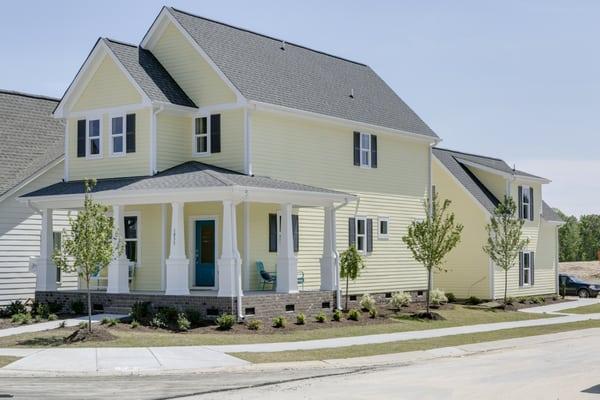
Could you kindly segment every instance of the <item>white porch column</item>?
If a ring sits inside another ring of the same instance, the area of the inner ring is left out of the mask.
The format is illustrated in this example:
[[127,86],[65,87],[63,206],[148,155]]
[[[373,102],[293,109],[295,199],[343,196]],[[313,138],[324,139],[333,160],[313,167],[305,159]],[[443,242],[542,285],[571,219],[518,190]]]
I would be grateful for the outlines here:
[[172,214],[170,244],[170,249],[169,256],[166,261],[166,284],[165,295],[189,295],[189,261],[186,257],[185,252],[184,213],[184,203],[178,202],[171,202]]
[[42,219],[41,223],[40,254],[37,267],[36,291],[53,291],[57,289],[56,280],[56,266],[52,260],[53,244],[53,226],[52,209],[41,209],[41,215]]
[[320,262],[320,270],[321,282],[320,289],[324,291],[331,291],[336,289],[336,270],[335,266],[336,258],[335,233],[336,227],[335,209],[332,205],[324,208],[324,226],[323,249],[323,253]]
[[294,254],[292,222],[292,205],[288,203],[281,205],[281,239],[278,247],[277,262],[277,276],[276,291],[280,293],[298,293],[297,276],[297,259]]
[[223,297],[235,297],[242,293],[241,284],[241,258],[237,246],[237,228],[236,207],[232,200],[223,200],[222,244],[222,250],[221,255],[217,262],[218,266],[218,296]]
[[[129,293],[129,261],[124,253],[112,260],[108,267],[108,276],[107,293]],[[114,228],[117,232],[120,239],[124,240],[125,236],[124,223],[124,207],[121,205],[112,205]],[[113,238],[113,245],[116,250],[118,246],[117,238]]]

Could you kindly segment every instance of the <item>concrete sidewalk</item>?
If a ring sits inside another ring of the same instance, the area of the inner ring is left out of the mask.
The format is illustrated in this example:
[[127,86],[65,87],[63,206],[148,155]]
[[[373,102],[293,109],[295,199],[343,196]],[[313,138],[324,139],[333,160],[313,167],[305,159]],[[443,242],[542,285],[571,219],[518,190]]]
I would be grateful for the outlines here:
[[[504,329],[554,325],[589,320],[600,320],[600,314],[574,315],[562,315],[552,318],[484,324],[384,334],[293,342],[212,346],[137,347],[133,348],[72,348],[26,349],[12,348],[0,349],[0,355],[24,357],[0,370],[0,375],[98,375],[149,374],[203,370],[230,367],[239,367],[248,366],[248,362],[231,356],[225,353],[238,352],[272,352],[294,350],[307,350],[393,342],[465,334],[487,332]],[[560,304],[564,309],[590,304],[589,299]],[[427,354],[446,354],[446,350],[432,349]],[[526,309],[530,312],[539,312],[544,306]]]
[[[4,337],[26,333],[37,332],[59,328],[62,323],[67,327],[77,326],[82,322],[88,322],[88,316],[83,316],[81,317],[60,320],[50,321],[18,326],[10,328],[0,329],[0,337]],[[96,314],[92,316],[92,323],[97,323],[106,318],[113,318],[118,319],[126,317],[126,315],[114,314]]]
[[600,303],[600,298],[577,298],[573,297],[574,301],[570,301],[566,302],[558,303],[542,306],[527,308],[520,309],[519,311],[530,313],[540,313],[561,314],[560,311],[578,307],[591,305]]

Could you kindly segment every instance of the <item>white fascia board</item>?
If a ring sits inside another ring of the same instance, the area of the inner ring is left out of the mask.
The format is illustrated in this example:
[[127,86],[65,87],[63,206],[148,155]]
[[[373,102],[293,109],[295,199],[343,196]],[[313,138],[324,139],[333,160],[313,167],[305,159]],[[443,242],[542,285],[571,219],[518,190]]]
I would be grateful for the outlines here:
[[364,130],[377,131],[386,134],[400,135],[405,138],[433,145],[437,145],[442,139],[425,135],[417,134],[409,132],[361,122],[327,115],[278,105],[251,100],[248,101],[249,105],[251,109],[288,114],[320,121],[326,121],[332,123],[341,124],[356,130]]
[[475,168],[479,169],[483,171],[487,172],[506,178],[513,178],[514,176],[513,174],[509,173],[490,167],[484,165],[479,163],[470,161],[463,158],[459,156],[454,157],[458,159],[459,159],[461,164],[462,164]]
[[57,165],[64,161],[64,156],[61,156],[40,169],[0,196],[0,203],[16,193],[27,185],[41,176]]
[[534,177],[516,174],[514,176],[515,180],[520,182],[529,183],[533,182],[536,183],[547,184],[551,183],[551,180],[544,178],[538,177]]
[[187,30],[181,25],[171,13],[170,7],[163,7],[163,8],[154,22],[142,40],[139,46],[151,51],[164,31],[169,22],[173,23],[174,25],[190,44],[198,53],[213,69],[217,74],[235,94],[238,101],[244,101],[245,98],[238,89],[208,55],[191,36]]
[[464,191],[481,210],[483,210],[486,216],[491,217],[490,211],[486,209],[472,193],[468,191],[460,181],[452,174],[450,170],[448,170],[444,164],[434,155],[431,159],[434,159],[437,163],[450,177],[454,182],[457,185]]

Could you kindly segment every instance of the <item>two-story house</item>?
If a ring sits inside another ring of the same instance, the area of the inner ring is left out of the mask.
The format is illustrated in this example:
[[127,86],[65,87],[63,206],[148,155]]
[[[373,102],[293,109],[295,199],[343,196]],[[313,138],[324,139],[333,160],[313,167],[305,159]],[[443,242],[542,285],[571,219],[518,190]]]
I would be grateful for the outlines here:
[[529,244],[519,257],[518,264],[509,270],[507,284],[508,296],[525,296],[558,293],[558,228],[562,223],[561,219],[543,199],[543,185],[548,184],[549,180],[510,167],[501,159],[438,148],[434,148],[432,167],[434,187],[440,198],[452,200],[451,209],[464,227],[460,243],[447,257],[445,268],[448,272],[441,272],[434,275],[434,285],[455,294],[459,299],[474,296],[485,299],[494,299],[504,297],[505,271],[493,264],[483,249],[488,237],[486,227],[498,203],[506,196],[512,197],[518,209],[518,217],[524,221],[522,232],[523,237],[529,239]]
[[[205,313],[232,311],[240,315],[274,315],[289,311],[312,313],[335,306],[339,292],[338,253],[353,244],[365,255],[367,267],[350,289],[351,293],[388,293],[401,290],[417,294],[426,288],[426,273],[401,240],[411,222],[424,216],[422,201],[430,194],[432,148],[440,139],[369,66],[166,7],[165,6],[138,46],[103,38],[99,39],[53,113],[65,126],[64,181],[21,196],[21,200],[40,210],[42,216],[41,255],[38,263],[36,296],[42,300],[82,296],[78,291],[56,291],[56,269],[51,260],[48,229],[57,210],[76,210],[83,205],[85,177],[98,179],[92,197],[110,207],[117,228],[125,243],[125,254],[113,261],[98,279],[93,302],[102,307],[127,307],[137,300],[149,300],[159,304],[196,305]],[[274,291],[259,291],[266,285]]]

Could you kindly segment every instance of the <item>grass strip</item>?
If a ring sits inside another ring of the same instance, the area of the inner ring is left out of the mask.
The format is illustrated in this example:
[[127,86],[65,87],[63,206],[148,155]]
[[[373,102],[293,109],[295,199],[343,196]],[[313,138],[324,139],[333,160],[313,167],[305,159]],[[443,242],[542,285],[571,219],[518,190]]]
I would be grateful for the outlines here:
[[584,306],[577,307],[568,309],[562,310],[560,312],[576,314],[583,314],[600,313],[600,302],[599,304],[595,304]]

